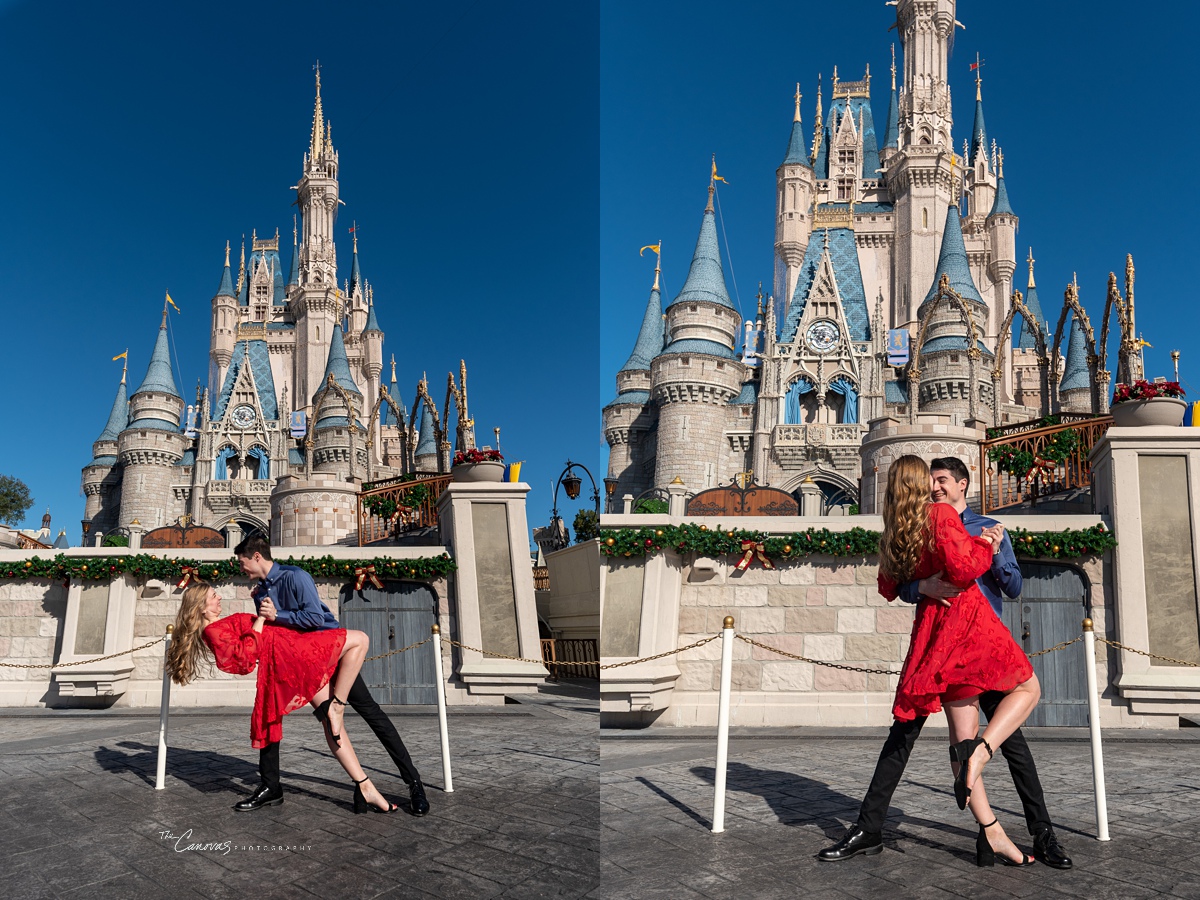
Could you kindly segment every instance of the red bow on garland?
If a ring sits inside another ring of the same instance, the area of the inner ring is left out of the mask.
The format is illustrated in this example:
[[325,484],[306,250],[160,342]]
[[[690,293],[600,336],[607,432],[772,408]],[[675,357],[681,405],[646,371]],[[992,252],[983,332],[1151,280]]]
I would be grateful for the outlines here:
[[360,567],[355,569],[356,580],[355,585],[355,591],[361,591],[366,581],[369,579],[373,586],[379,589],[383,589],[383,584],[376,574],[376,568],[373,564],[365,567]]
[[740,544],[744,555],[736,567],[739,571],[745,571],[756,557],[764,569],[776,569],[774,563],[766,556],[764,543],[748,539],[743,539]]
[[1040,477],[1048,480],[1054,473],[1056,467],[1054,463],[1044,459],[1035,456],[1033,464],[1025,475],[1025,481],[1031,482]]
[[199,578],[200,574],[196,568],[191,566],[183,566],[181,570],[182,574],[182,578],[177,582],[177,589],[185,589],[193,578]]

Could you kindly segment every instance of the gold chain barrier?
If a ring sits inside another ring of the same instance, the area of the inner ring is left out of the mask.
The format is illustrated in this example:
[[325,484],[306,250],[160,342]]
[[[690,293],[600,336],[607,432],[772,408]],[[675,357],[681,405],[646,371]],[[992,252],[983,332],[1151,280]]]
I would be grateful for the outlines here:
[[1153,654],[1127,646],[1120,642],[1104,638],[1097,635],[1096,640],[1100,642],[1119,649],[1125,650],[1154,659],[1191,667],[1200,667],[1200,664],[1196,663]]
[[40,664],[21,664],[0,662],[0,666],[27,669],[47,669],[81,665],[115,658],[133,653],[153,646],[164,641],[166,637],[161,637],[137,647],[116,653],[89,659],[62,663]]
[[432,636],[404,647],[381,654],[365,658],[363,662],[381,659],[410,650],[430,642],[433,639]]
[[[718,633],[686,646],[651,656],[617,663],[601,665],[600,669],[611,669],[666,657],[702,646],[720,637]],[[496,658],[540,664],[545,664],[545,660],[520,657],[485,651],[448,638],[442,638],[449,644]],[[554,661],[552,665],[565,666],[597,666],[597,661]]]

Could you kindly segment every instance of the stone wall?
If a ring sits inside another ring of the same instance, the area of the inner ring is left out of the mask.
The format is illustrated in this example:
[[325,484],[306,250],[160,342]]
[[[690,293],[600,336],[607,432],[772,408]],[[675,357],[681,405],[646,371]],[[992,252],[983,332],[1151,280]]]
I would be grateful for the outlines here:
[[[0,688],[0,707],[44,707],[85,706],[156,707],[160,704],[164,648],[161,642],[120,659],[132,661],[133,670],[118,696],[83,699],[63,697],[49,668],[20,668],[16,665],[52,666],[73,648],[64,648],[69,589],[62,582],[10,580],[2,577],[8,566],[17,569],[34,556],[46,557],[45,551],[0,550],[0,664]],[[105,654],[135,647],[164,636],[168,624],[174,623],[182,593],[174,583],[151,579],[131,582],[133,610],[131,634],[118,636],[116,647],[105,647]],[[256,676],[231,676],[213,669],[188,686],[172,686],[172,706],[250,706],[253,702]],[[459,639],[459,624],[451,597],[451,581],[446,577],[424,580],[438,598],[438,622],[443,636]],[[456,658],[449,644],[443,641],[443,661],[447,682],[447,703],[472,704],[503,702],[503,697],[489,698],[469,694],[454,674]],[[253,611],[249,582],[241,578],[216,585],[226,614]],[[338,616],[339,594],[347,582],[340,578],[317,578],[317,590],[323,602]],[[444,547],[371,548],[369,555],[400,558],[441,554]],[[79,548],[68,551],[67,556],[106,558],[130,554],[127,548]],[[203,562],[229,559],[228,550],[190,550],[178,554]],[[349,560],[366,555],[360,548],[321,548],[321,553]],[[120,580],[110,602],[124,602]],[[86,585],[109,585],[105,580]],[[424,646],[412,652],[429,652]]]
[[[720,631],[726,615],[734,616],[736,633],[793,654],[843,665],[899,671],[908,649],[915,608],[900,601],[889,603],[877,591],[877,561],[874,556],[847,559],[816,555],[766,571],[756,561],[745,572],[737,572],[735,555],[721,558],[666,554],[641,562],[672,581],[647,576],[638,616],[643,628],[673,603],[672,590],[678,590],[676,629],[660,643],[640,642],[638,657],[691,644]],[[888,724],[898,676],[849,671],[793,660],[736,639],[733,652],[731,723],[737,725],[879,726]],[[721,643],[715,639],[701,647],[658,661],[652,674],[662,682],[672,661],[678,672],[672,687],[655,694],[654,712],[627,699],[636,689],[620,682],[632,680],[642,664],[602,673],[602,715],[606,725],[716,725]],[[1116,655],[1097,643],[1097,675],[1102,688],[1101,721],[1105,727],[1176,727],[1179,718],[1134,714],[1115,686],[1120,679]],[[1096,635],[1121,640],[1116,618],[1111,556],[1074,561],[1087,583]],[[812,527],[839,530],[857,526],[878,531],[883,526],[879,517],[859,516],[844,519],[758,518],[737,521],[691,518],[686,521],[718,528],[736,527],[784,534]],[[1096,516],[1009,517],[1008,525],[1044,530],[1083,529],[1100,522]],[[604,528],[680,524],[684,519],[662,516],[605,516]],[[616,627],[610,616],[603,624],[605,634]],[[631,657],[604,657],[605,662]]]

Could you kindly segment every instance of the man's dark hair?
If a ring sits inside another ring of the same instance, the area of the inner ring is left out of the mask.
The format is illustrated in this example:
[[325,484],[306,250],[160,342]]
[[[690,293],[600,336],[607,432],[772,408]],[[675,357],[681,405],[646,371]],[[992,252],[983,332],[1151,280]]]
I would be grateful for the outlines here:
[[270,543],[260,534],[254,533],[244,538],[235,548],[235,556],[241,558],[251,558],[257,553],[261,555],[263,559],[272,560]]
[[953,477],[956,482],[966,480],[969,488],[970,482],[970,476],[968,468],[959,458],[950,456],[951,457],[935,458],[930,463],[930,470],[941,470],[949,472]]

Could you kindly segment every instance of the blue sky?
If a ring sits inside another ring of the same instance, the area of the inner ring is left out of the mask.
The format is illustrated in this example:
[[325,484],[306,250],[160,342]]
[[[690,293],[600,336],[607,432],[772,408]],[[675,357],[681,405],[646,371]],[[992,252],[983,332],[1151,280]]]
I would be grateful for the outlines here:
[[[5,135],[0,150],[9,213],[0,223],[10,332],[5,357],[7,388],[0,396],[0,472],[24,479],[35,497],[25,526],[38,525],[45,510],[76,544],[84,508],[79,472],[105,423],[121,373],[112,356],[129,347],[131,387],[144,377],[167,289],[183,311],[172,320],[181,391],[189,398],[208,371],[210,301],[219,284],[226,240],[237,250],[242,235],[281,233],[289,258],[294,192],[312,121],[314,60],[321,59],[324,107],[340,157],[342,207],[337,223],[341,277],[349,275],[351,221],[357,221],[362,275],[373,284],[386,358],[395,353],[402,395],[410,406],[423,371],[440,410],[447,374],[465,357],[479,443],[493,444],[496,425],[507,458],[525,461],[531,526],[549,520],[550,488],[568,456],[585,459],[596,442],[597,348],[598,39],[595,10],[573,4],[290,4],[0,3],[0,79],[5,85]],[[577,507],[568,501],[560,507],[569,524]]]
[[[1077,271],[1082,302],[1099,336],[1108,272],[1123,273],[1126,252],[1135,255],[1138,328],[1153,346],[1145,351],[1147,377],[1172,375],[1170,350],[1181,350],[1180,373],[1191,399],[1200,399],[1200,360],[1195,339],[1200,321],[1195,301],[1192,152],[1200,136],[1186,86],[1193,81],[1194,42],[1200,7],[1175,3],[1140,17],[1129,4],[1013,0],[1005,3],[961,3],[950,66],[957,148],[971,132],[975,94],[970,62],[983,57],[983,99],[988,134],[1004,148],[1006,185],[1019,222],[1018,259],[1034,248],[1039,298],[1054,327],[1067,283]],[[744,319],[753,312],[758,282],[772,289],[775,170],[785,155],[792,120],[795,83],[800,81],[805,128],[812,127],[818,74],[824,73],[824,108],[830,105],[830,75],[836,64],[841,80],[859,80],[869,62],[876,128],[882,130],[887,108],[891,46],[895,11],[880,0],[816,4],[754,0],[737,4],[666,0],[653,4],[606,2],[601,12],[600,369],[598,408],[615,396],[615,374],[632,349],[653,279],[653,254],[638,259],[638,247],[663,239],[663,303],[679,291],[687,272],[706,199],[711,153],[730,184],[717,186],[724,226],[721,247],[730,294],[737,287]],[[1020,262],[1013,282],[1024,290],[1026,267]],[[597,466],[607,468],[607,445],[596,452]],[[1115,316],[1108,346],[1118,343]]]

